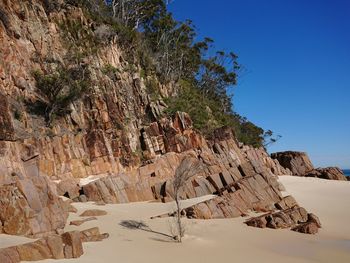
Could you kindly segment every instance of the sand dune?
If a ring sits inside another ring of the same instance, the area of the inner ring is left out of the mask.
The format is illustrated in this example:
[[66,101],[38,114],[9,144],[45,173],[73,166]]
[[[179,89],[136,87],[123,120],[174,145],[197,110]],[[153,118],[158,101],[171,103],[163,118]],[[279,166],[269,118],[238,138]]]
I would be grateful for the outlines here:
[[[42,262],[96,263],[135,262],[147,263],[168,262],[198,262],[202,263],[211,262],[322,262],[350,262],[350,229],[348,225],[350,218],[350,183],[310,178],[292,177],[287,176],[279,178],[289,193],[295,196],[300,204],[320,217],[323,227],[318,235],[307,235],[284,230],[259,229],[246,226],[243,218],[214,220],[184,220],[186,225],[186,235],[182,244],[172,242],[164,236],[154,233],[123,228],[119,223],[123,220],[142,220],[156,231],[170,234],[171,219],[165,218],[150,219],[149,217],[167,212],[173,208],[173,204],[149,203],[136,203],[115,205],[97,206],[90,203],[80,203],[74,204],[79,210],[77,214],[71,214],[69,220],[79,219],[79,214],[86,209],[95,208],[106,210],[108,215],[101,217],[96,221],[87,222],[79,227],[67,226],[65,230],[84,229],[91,227],[99,226],[102,232],[110,232],[110,237],[102,242],[90,243],[84,243],[85,254],[80,259],[62,260],[47,260]],[[198,202],[199,200],[192,201],[187,202]]]

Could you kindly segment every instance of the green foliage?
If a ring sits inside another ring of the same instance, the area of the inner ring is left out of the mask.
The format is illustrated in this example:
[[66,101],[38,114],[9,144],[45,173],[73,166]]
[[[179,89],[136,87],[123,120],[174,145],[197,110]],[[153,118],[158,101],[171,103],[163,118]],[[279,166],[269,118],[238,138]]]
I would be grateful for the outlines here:
[[14,118],[19,121],[21,121],[23,117],[22,112],[21,112],[17,109],[15,109],[14,112]]
[[46,12],[49,13],[56,11],[58,11],[61,7],[61,3],[59,1],[55,0],[43,0],[43,5]]
[[103,74],[107,75],[114,74],[118,72],[119,72],[119,70],[110,64],[107,64],[103,66],[102,70],[101,70]]
[[166,102],[169,107],[166,109],[166,113],[171,116],[175,114],[178,111],[183,111],[188,113],[191,117],[195,128],[205,133],[209,133],[213,128],[209,121],[211,119],[209,110],[206,106],[210,103],[206,98],[201,95],[200,92],[189,83],[185,81],[181,81],[181,85],[182,87],[178,96],[171,98],[166,99]]
[[156,101],[160,96],[159,88],[159,84],[155,78],[151,77],[150,77],[146,79],[145,84],[147,91],[147,92],[150,96],[151,97],[151,101]]
[[104,0],[65,0],[67,4],[82,8],[85,14],[85,16],[89,18],[97,23],[108,23],[111,17],[111,12],[110,7],[105,4]]
[[226,113],[222,111],[220,103],[218,100],[212,99],[203,95],[198,88],[191,83],[183,80],[180,82],[181,86],[180,93],[175,97],[166,99],[166,102],[169,106],[166,112],[170,116],[174,115],[177,111],[183,111],[189,113],[193,121],[193,124],[195,128],[205,135],[210,135],[214,129],[225,126],[233,128],[239,141],[252,146],[257,147],[263,146],[264,140],[264,130],[243,118],[236,113]]
[[138,32],[133,29],[118,23],[117,22],[113,22],[112,24],[111,22],[111,27],[116,35],[117,35],[119,44],[123,46],[123,47],[127,47],[127,49],[128,51],[137,44],[138,39],[139,35]]
[[89,71],[81,66],[72,67],[68,69],[60,65],[56,72],[45,75],[39,71],[34,71],[33,75],[36,81],[36,86],[41,98],[32,108],[38,114],[43,114],[48,124],[51,124],[55,116],[63,116],[70,112],[69,105],[79,98],[80,98],[89,90],[91,83]]
[[71,61],[77,63],[81,62],[83,58],[87,57],[87,56],[96,54],[101,46],[101,42],[98,38],[90,28],[84,26],[81,21],[75,20],[69,20],[58,24],[62,33],[62,35],[68,50],[69,51],[68,58]]
[[[65,26],[67,39],[71,39],[75,47],[75,54],[83,56],[87,53],[94,50],[104,38],[108,39],[112,36],[117,36],[119,44],[124,50],[124,58],[128,63],[125,70],[132,72],[139,69],[135,65],[141,66],[140,74],[146,81],[147,90],[153,100],[159,99],[158,81],[164,83],[174,82],[179,84],[180,88],[177,96],[167,99],[168,108],[166,112],[170,115],[178,111],[188,112],[193,120],[195,128],[206,134],[210,134],[214,129],[224,126],[228,126],[234,129],[239,140],[246,144],[257,146],[266,146],[278,140],[279,137],[274,138],[272,132],[263,130],[233,111],[232,98],[233,94],[232,89],[236,84],[241,68],[237,61],[237,56],[232,52],[227,53],[220,51],[208,54],[213,45],[213,39],[205,38],[201,41],[197,41],[197,32],[191,20],[177,21],[167,9],[167,0],[117,0],[113,1],[95,0],[66,0],[66,2],[82,8],[87,16],[96,23],[96,27],[103,25],[106,26],[99,33],[100,37],[96,37],[97,32],[92,32],[86,29],[81,25],[72,23]],[[102,71],[107,75],[114,72],[112,68],[106,68]],[[152,78],[157,75],[157,82]]]
[[222,51],[218,51],[215,56],[211,57],[207,59],[203,59],[201,67],[198,76],[198,86],[202,93],[206,96],[220,102],[222,111],[230,113],[232,110],[232,98],[228,94],[229,89],[236,85],[237,79],[237,71],[240,67],[236,60],[237,60],[237,56],[232,52],[228,54]]

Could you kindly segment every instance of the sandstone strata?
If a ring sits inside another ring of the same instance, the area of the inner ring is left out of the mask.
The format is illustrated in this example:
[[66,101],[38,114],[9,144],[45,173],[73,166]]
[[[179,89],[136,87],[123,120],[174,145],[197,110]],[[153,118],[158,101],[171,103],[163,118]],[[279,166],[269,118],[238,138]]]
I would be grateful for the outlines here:
[[[191,149],[183,151],[166,153],[151,161],[128,175],[107,176],[83,186],[81,191],[89,201],[96,201],[108,203],[118,203],[150,200],[171,201],[174,197],[172,186],[172,178],[180,160],[186,156],[194,156],[203,161],[204,169],[202,173],[195,176],[188,181],[181,195],[182,198],[192,198],[210,194],[218,195],[214,199],[201,203],[184,211],[188,218],[225,218],[245,215],[251,210],[273,214],[276,209],[281,209],[278,215],[295,216],[298,211],[302,211],[304,218],[295,221],[287,220],[284,224],[289,228],[307,221],[307,212],[302,208],[298,206],[294,198],[290,197],[283,198],[280,192],[280,186],[275,173],[289,174],[289,171],[279,166],[278,162],[272,160],[263,149],[255,149],[247,146],[239,147],[233,136],[232,132],[228,129],[220,129],[213,140],[205,140],[196,135],[196,142],[201,141],[200,146],[191,150],[193,143],[190,139],[182,140],[181,145],[172,149]],[[172,137],[186,133],[191,127],[190,122],[173,129]],[[155,137],[159,138],[163,132],[158,123],[152,123],[151,127],[157,127],[158,133],[153,133],[149,138]],[[168,127],[175,127],[168,120]],[[186,131],[179,127],[188,127]],[[169,134],[166,139],[172,140]],[[188,145],[183,143],[188,141]],[[162,145],[166,145],[165,141]]]

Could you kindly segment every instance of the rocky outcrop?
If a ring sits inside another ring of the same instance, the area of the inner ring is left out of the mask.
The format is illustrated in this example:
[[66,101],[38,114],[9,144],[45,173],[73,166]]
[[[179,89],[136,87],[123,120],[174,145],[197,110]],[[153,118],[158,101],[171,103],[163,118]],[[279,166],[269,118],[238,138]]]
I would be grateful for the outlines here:
[[289,228],[294,231],[309,234],[315,234],[318,232],[318,228],[321,228],[321,224],[317,216],[313,214],[307,212],[304,208],[299,206],[296,202],[293,197],[287,196],[274,205],[281,211],[276,212],[272,212],[256,217],[247,220],[245,223],[249,226],[257,227],[262,228],[266,228],[266,227],[275,229],[282,228]]
[[[95,25],[85,16],[83,10],[63,1],[56,1],[55,8],[51,9],[44,4],[48,1],[37,0],[29,1],[15,1],[0,0],[0,166],[0,233],[34,236],[39,236],[51,233],[64,227],[69,209],[73,211],[71,206],[65,204],[57,195],[63,195],[74,200],[78,197],[80,202],[86,200],[79,192],[80,188],[75,178],[83,178],[94,175],[116,174],[140,165],[141,148],[140,135],[145,122],[149,122],[149,114],[159,114],[164,107],[164,103],[154,102],[147,93],[145,79],[140,77],[140,70],[136,65],[134,70],[130,71],[131,66],[124,58],[115,36],[98,47],[99,51],[84,50],[88,54],[78,64],[84,64],[91,77],[90,87],[91,91],[69,105],[66,115],[61,116],[48,125],[45,121],[42,110],[35,110],[35,106],[43,99],[33,76],[33,70],[47,74],[55,71],[59,65],[74,67],[70,47],[79,44],[70,42],[65,38],[72,33],[71,25],[78,25],[80,32],[74,32],[81,36],[85,31],[94,36]],[[171,94],[175,88],[173,84],[166,86],[159,84],[160,93],[165,97]],[[117,69],[115,74],[110,74],[102,69],[109,68]],[[56,190],[51,181],[59,182]]]
[[312,170],[305,174],[306,177],[315,177],[324,179],[335,180],[347,181],[347,179],[342,170],[337,167],[329,167],[325,168],[319,168]]
[[79,258],[83,253],[83,249],[82,242],[92,242],[101,241],[109,236],[108,233],[100,234],[99,229],[97,227],[85,230],[80,232],[76,231],[67,232],[61,235],[50,235],[33,242],[21,245],[0,249],[0,263],[18,263],[22,261],[38,261],[46,259],[62,259]]
[[[250,218],[244,222],[249,226],[261,228],[284,229],[288,228],[294,231],[307,234],[316,234],[321,226],[320,221],[316,215],[309,213],[302,207],[300,207],[292,196],[288,196],[283,198],[278,202],[274,204],[274,205],[278,212],[271,208],[269,212],[257,217]],[[236,200],[229,199],[229,196],[220,196],[184,209],[181,211],[182,215],[190,219],[215,219],[236,217],[248,214],[249,208],[245,209],[246,214],[242,213],[241,207],[237,205]],[[156,216],[159,217],[171,217],[176,215],[175,211],[167,214]]]
[[44,238],[40,239],[31,243],[10,247],[4,249],[0,249],[0,262],[5,263],[18,263],[22,261],[37,261],[47,259],[61,259],[65,258],[64,251],[64,245],[61,236],[54,235]]
[[[181,160],[187,156],[192,156],[202,160],[204,168],[202,173],[194,176],[187,182],[181,195],[183,199],[212,194],[217,195],[217,197],[184,210],[184,214],[189,218],[200,218],[204,219],[237,217],[248,214],[249,211],[268,212],[267,216],[273,215],[277,218],[281,217],[285,218],[284,226],[290,228],[307,222],[307,212],[297,204],[292,196],[283,198],[280,192],[281,187],[277,180],[277,174],[272,173],[291,174],[288,170],[281,167],[278,162],[273,161],[263,149],[256,149],[244,146],[240,149],[230,129],[220,129],[221,136],[217,135],[215,140],[205,140],[196,135],[201,143],[197,148],[193,149],[193,143],[190,139],[181,141],[183,149],[192,149],[181,152],[171,152],[159,156],[133,172],[128,174],[112,176],[107,176],[83,186],[81,192],[91,201],[110,203],[118,203],[151,200],[170,201],[174,199],[174,193],[172,187],[172,179]],[[172,137],[183,134],[190,134],[191,125],[185,131],[175,127]],[[148,138],[159,137],[162,131],[157,124],[151,124],[152,127],[158,127],[157,132]],[[277,228],[282,224],[276,219]],[[298,212],[301,218],[295,217]],[[275,212],[276,208],[282,211]],[[188,145],[184,144],[187,140]]]
[[168,153],[155,159],[150,163],[128,174],[105,177],[83,186],[81,192],[86,196],[89,201],[102,201],[108,203],[120,203],[137,201],[154,200],[168,201],[173,200],[172,180],[174,175],[175,170],[183,158],[190,155],[202,160],[205,167],[202,173],[197,175],[187,182],[182,198],[191,198],[211,194],[215,194],[232,201],[231,206],[237,205],[236,211],[242,211],[236,215],[240,215],[249,209],[254,209],[262,211],[267,211],[272,208],[274,203],[280,200],[279,184],[276,177],[269,169],[265,167],[263,161],[257,159],[254,165],[244,155],[254,152],[259,152],[263,149],[247,149],[246,153],[242,154],[235,141],[232,138],[224,141],[211,142],[211,146],[206,143],[199,148],[190,150],[180,153]]
[[39,174],[35,163],[33,160],[24,164],[23,163],[25,174],[18,174],[14,173],[6,182],[0,185],[0,220],[1,224],[0,233],[16,235],[35,236],[39,236],[54,232],[64,228],[66,220],[68,216],[68,208],[69,204],[65,202],[57,196],[53,183],[47,178]]
[[291,171],[293,175],[302,176],[303,176],[308,172],[314,169],[314,167],[312,163],[307,154],[307,153],[303,152],[287,151],[286,152],[282,152],[272,153],[271,156],[274,159],[278,160],[279,164],[283,167],[290,170]]
[[287,169],[291,170],[292,174],[297,176],[314,177],[325,179],[334,180],[341,180],[346,181],[347,179],[344,174],[342,170],[337,167],[317,168],[315,169],[309,158],[306,153],[302,152],[294,152],[288,151],[286,152],[280,152],[271,154],[271,157],[279,162],[280,165]]
[[84,253],[83,250],[82,242],[81,237],[81,233],[78,231],[71,231],[63,234],[61,235],[64,246],[63,249],[65,257],[66,258],[70,259],[71,258],[79,258]]

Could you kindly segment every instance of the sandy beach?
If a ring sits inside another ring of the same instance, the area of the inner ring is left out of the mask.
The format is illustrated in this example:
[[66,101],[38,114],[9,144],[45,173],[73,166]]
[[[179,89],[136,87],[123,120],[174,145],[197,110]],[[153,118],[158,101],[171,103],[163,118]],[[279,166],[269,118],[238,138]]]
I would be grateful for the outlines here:
[[[84,243],[85,254],[78,259],[64,260],[46,260],[41,262],[63,263],[130,262],[198,262],[202,263],[227,261],[244,262],[350,262],[350,229],[348,225],[350,218],[350,182],[345,182],[324,180],[320,179],[285,176],[279,178],[287,190],[284,194],[291,194],[295,197],[299,204],[320,217],[323,227],[317,235],[309,235],[297,233],[287,230],[258,229],[246,226],[243,222],[244,218],[209,220],[184,220],[186,227],[186,234],[182,244],[175,243],[160,234],[138,230],[127,229],[120,225],[121,220],[136,220],[145,222],[152,230],[167,234],[171,233],[172,219],[166,218],[149,219],[152,216],[159,215],[173,209],[173,203],[138,203],[98,206],[91,203],[74,203],[79,212],[75,214],[71,213],[68,221],[80,219],[79,214],[87,209],[95,208],[107,211],[107,215],[86,223],[78,227],[68,225],[65,230],[84,229],[96,226],[100,227],[101,232],[108,232],[111,236],[102,242]],[[2,235],[0,244],[2,248],[7,244],[11,245],[24,242],[29,239],[4,236]],[[199,199],[186,201],[183,205],[187,206],[202,201]],[[212,198],[208,196],[201,199]]]

